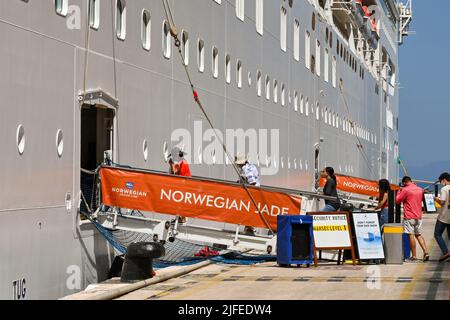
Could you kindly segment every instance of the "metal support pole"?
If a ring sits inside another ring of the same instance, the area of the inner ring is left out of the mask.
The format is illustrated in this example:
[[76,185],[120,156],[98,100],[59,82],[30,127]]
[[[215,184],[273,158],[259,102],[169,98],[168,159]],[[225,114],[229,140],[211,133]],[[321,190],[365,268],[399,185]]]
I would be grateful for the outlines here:
[[395,191],[394,195],[395,195],[394,199],[395,207],[395,222],[397,223],[401,223],[401,206],[400,204],[396,204],[395,202],[395,198],[398,192],[399,191]]
[[390,190],[388,193],[388,222],[391,223],[395,223],[395,192],[394,190]]

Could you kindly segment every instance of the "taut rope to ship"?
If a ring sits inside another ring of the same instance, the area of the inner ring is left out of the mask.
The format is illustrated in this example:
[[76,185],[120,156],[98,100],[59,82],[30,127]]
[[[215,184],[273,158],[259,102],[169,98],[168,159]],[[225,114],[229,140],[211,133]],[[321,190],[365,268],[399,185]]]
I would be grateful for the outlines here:
[[[358,136],[359,135],[355,135],[355,137],[357,141],[357,148],[358,150],[362,155],[367,166],[373,177],[377,177],[370,163],[370,161],[364,149],[364,147],[361,140]],[[342,83],[339,83],[339,91],[340,95],[342,98],[350,120],[351,114],[348,105],[344,92]],[[354,128],[354,123],[352,119],[350,122],[353,130]]]
[[[255,200],[248,189],[243,180],[236,165],[234,160],[229,153],[223,141],[217,133],[217,132],[202,104],[199,96],[197,91],[196,91],[189,72],[187,65],[182,62],[185,71],[193,94],[194,99],[196,103],[208,122],[214,133],[216,137],[221,144],[224,151],[232,166],[239,178],[239,182],[248,195],[265,225],[272,235],[274,235],[274,232],[265,218]],[[163,5],[167,20],[169,24],[171,34],[174,40],[182,61],[184,61],[184,57],[180,47],[181,45],[180,41],[178,38],[178,31],[176,27],[175,21],[171,10],[170,5],[167,0],[162,0]]]

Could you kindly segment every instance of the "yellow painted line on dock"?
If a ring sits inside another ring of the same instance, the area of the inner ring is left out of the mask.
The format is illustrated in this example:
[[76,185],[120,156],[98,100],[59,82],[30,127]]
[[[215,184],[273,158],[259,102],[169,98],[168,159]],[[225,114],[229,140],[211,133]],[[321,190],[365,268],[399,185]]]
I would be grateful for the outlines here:
[[[411,298],[412,292],[416,284],[415,282],[412,282],[407,284],[400,295],[400,300],[410,300]],[[426,266],[426,263],[420,263],[414,270],[414,271],[411,277],[414,278],[419,278],[419,277],[423,272]],[[429,242],[428,251],[428,252],[432,252],[432,251],[434,247],[434,242]],[[416,250],[419,249],[420,246],[417,245]]]
[[[178,294],[176,294],[171,297],[172,299],[181,300],[185,299],[192,295],[196,293],[204,290],[216,285],[222,282],[222,280],[216,280],[213,278],[209,278],[207,279],[211,281],[205,281],[203,284],[195,286],[191,288],[187,288]],[[243,268],[236,268],[232,269],[229,271],[225,271],[226,275],[226,278],[230,278],[233,276],[237,275],[241,275],[249,270],[249,269],[250,268],[247,267]],[[160,297],[165,296],[171,293],[174,293],[169,291],[170,292],[165,292],[157,295],[154,297]]]

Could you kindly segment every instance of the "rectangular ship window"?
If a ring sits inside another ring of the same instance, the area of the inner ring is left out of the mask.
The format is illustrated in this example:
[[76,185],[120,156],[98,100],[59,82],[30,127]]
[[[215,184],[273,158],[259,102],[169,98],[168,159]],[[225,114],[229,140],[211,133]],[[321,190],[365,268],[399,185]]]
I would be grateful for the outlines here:
[[188,32],[184,30],[182,33],[182,46],[184,61],[184,65],[187,66],[189,65],[189,36]]
[[306,68],[310,69],[311,65],[311,61],[310,46],[310,34],[307,30],[305,33],[305,64]]
[[294,59],[297,61],[301,60],[300,59],[300,24],[298,20],[296,19],[294,23],[294,32],[293,49]]
[[151,46],[151,20],[150,13],[149,11],[144,9],[142,15],[141,35],[142,45],[145,50],[149,51]]
[[236,0],[235,7],[236,5],[236,16],[239,20],[244,21],[245,15],[245,0]]
[[199,39],[198,42],[198,51],[197,60],[198,68],[199,72],[204,72],[204,41],[201,39]]
[[54,3],[56,13],[62,16],[66,16],[68,12],[68,0],[55,0]]
[[242,88],[242,62],[239,60],[237,60],[237,72],[236,76],[237,84],[238,88]]
[[89,3],[89,24],[92,29],[98,30],[100,23],[100,0],[90,0]]
[[285,51],[286,53],[287,47],[287,10],[283,7],[281,7],[280,28],[280,40],[281,50]]
[[219,64],[218,58],[219,52],[218,54],[218,49],[215,47],[213,47],[212,52],[212,70],[213,76],[214,78],[218,78],[218,62]]
[[231,58],[229,54],[226,55],[225,63],[225,67],[226,83],[230,84],[231,82]]
[[319,41],[317,41],[316,44],[316,72],[317,76],[321,77],[321,45]]
[[125,40],[126,34],[126,5],[125,0],[116,0],[116,32],[117,38],[121,40]]
[[163,49],[163,55],[166,59],[170,59],[171,57],[171,36],[170,32],[169,25],[166,20],[165,22],[164,20],[163,25],[162,45]]
[[264,9],[263,11],[264,4],[263,0],[255,0],[256,2],[256,29],[258,34],[263,35],[263,15]]
[[325,49],[324,62],[324,80],[327,82],[329,82],[329,56],[328,49]]

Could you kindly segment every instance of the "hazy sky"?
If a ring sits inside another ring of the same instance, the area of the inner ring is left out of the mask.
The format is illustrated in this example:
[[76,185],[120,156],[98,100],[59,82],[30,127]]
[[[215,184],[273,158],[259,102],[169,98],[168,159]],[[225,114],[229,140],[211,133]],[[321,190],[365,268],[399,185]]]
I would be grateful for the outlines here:
[[447,15],[450,11],[450,0],[413,0],[414,20],[409,30],[416,31],[416,35],[412,35],[406,38],[400,50],[400,155],[406,166],[416,167],[443,160],[450,160],[450,27]]

